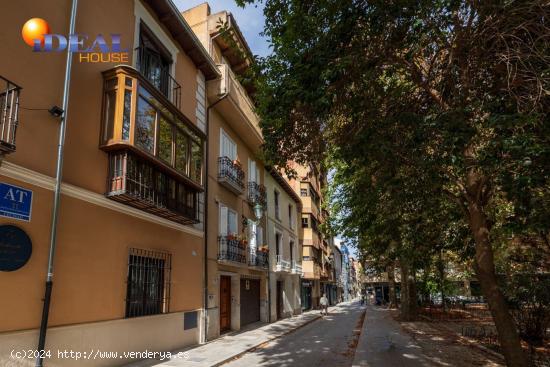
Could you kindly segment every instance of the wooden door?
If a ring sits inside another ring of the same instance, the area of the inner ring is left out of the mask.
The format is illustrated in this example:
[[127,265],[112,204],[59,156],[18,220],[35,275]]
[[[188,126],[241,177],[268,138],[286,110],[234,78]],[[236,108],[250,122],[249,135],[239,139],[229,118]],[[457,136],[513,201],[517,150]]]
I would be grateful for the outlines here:
[[220,279],[220,333],[231,329],[231,277],[227,276],[221,276]]
[[282,318],[283,295],[282,286],[283,286],[283,282],[281,281],[277,281],[276,300],[276,308],[277,318],[278,320]]

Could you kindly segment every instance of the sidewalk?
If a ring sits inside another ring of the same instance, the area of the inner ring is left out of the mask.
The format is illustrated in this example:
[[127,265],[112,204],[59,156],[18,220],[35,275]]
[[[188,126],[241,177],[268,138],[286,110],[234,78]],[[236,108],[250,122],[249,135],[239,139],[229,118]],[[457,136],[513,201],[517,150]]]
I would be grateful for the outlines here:
[[395,366],[404,367],[424,367],[433,365],[423,357],[421,348],[401,327],[391,316],[389,310],[382,308],[369,305],[367,309],[366,317],[356,351],[352,367],[391,367]]
[[269,324],[262,323],[260,327],[253,329],[229,333],[200,346],[174,351],[170,360],[158,361],[160,360],[147,360],[130,363],[126,367],[148,367],[152,366],[161,367],[205,367],[218,366],[228,361],[254,349],[263,344],[287,334],[320,318],[320,310],[312,310],[290,318],[285,319]]

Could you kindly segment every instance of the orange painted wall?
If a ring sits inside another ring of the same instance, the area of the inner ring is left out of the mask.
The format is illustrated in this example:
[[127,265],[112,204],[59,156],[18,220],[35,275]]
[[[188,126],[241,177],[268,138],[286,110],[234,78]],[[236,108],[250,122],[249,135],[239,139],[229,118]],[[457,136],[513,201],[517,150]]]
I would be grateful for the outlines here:
[[[172,255],[170,312],[198,309],[202,307],[203,238],[66,196],[62,196],[59,224],[58,245],[50,319],[50,326],[123,318],[125,310],[126,282],[128,247],[169,251]],[[34,53],[21,39],[21,27],[31,17],[41,17],[48,21],[53,33],[67,34],[71,0],[17,0],[0,4],[0,42],[2,49],[0,60],[0,74],[23,87],[20,100],[21,106],[29,108],[49,108],[54,105],[61,106],[66,53]],[[107,174],[107,154],[98,148],[100,127],[103,81],[101,71],[112,68],[116,64],[80,63],[74,55],[65,151],[64,182],[100,194],[105,193]],[[15,224],[24,229],[33,240],[33,254],[28,264],[14,272],[0,272],[0,332],[37,328],[40,321],[49,242],[52,191],[16,181],[0,175],[0,182],[12,183],[34,190],[32,219],[30,223],[0,217],[0,224]],[[6,161],[52,177],[55,173],[59,119],[54,118],[46,111],[31,111],[21,109],[17,136],[17,152],[6,157]],[[122,33],[122,47],[133,48],[134,16],[134,0],[80,0],[75,31],[91,35],[115,33]],[[197,69],[181,49],[177,59],[176,79],[182,86],[182,112],[195,123]]]

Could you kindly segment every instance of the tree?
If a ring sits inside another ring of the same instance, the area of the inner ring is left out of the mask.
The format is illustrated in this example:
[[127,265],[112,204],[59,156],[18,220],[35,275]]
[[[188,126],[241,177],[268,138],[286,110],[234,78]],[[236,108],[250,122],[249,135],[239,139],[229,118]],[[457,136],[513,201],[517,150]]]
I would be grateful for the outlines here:
[[[384,166],[385,156],[398,158],[397,173],[409,177],[406,187],[411,187],[415,177],[420,177],[430,195],[445,196],[460,211],[475,244],[474,265],[481,287],[493,315],[503,353],[509,366],[527,366],[527,360],[522,351],[517,330],[495,273],[493,246],[491,239],[497,203],[501,200],[514,207],[514,212],[528,220],[515,229],[536,228],[537,233],[547,239],[549,224],[540,219],[549,217],[546,205],[536,209],[540,216],[525,215],[526,203],[548,200],[550,156],[548,109],[550,102],[550,33],[548,25],[550,6],[547,1],[485,1],[431,0],[390,2],[386,1],[318,0],[305,2],[293,0],[265,0],[266,34],[273,46],[273,55],[259,61],[259,75],[257,89],[258,111],[262,119],[266,156],[281,166],[291,159],[300,162],[321,160],[330,146],[339,146],[337,161],[352,162],[348,178],[367,184],[371,181],[391,183],[396,174],[392,167]],[[403,229],[410,232],[415,227],[404,225]],[[408,237],[408,245],[418,243]]]

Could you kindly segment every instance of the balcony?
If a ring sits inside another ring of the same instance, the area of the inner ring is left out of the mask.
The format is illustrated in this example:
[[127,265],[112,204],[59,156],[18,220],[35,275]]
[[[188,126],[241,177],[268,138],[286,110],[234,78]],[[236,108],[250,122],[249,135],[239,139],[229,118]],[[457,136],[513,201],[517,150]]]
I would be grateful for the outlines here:
[[229,262],[242,264],[246,265],[247,263],[246,249],[247,247],[246,243],[239,239],[234,236],[218,236],[218,261],[223,262]]
[[268,268],[269,260],[269,252],[267,251],[258,250],[254,253],[250,252],[249,257],[249,266],[264,269],[262,270],[267,270]]
[[286,272],[290,271],[291,267],[290,268],[290,263],[288,260],[284,260],[282,254],[281,256],[280,254],[276,256],[276,266],[275,271],[281,272],[282,271]]
[[13,153],[16,149],[16,131],[18,123],[19,101],[20,92],[22,88],[6,79],[0,76],[0,158],[6,154]]
[[297,274],[301,275],[302,273],[302,264],[298,263],[295,259],[293,262],[292,260],[292,266],[291,271],[293,274]]
[[132,67],[122,65],[103,72],[104,84],[103,113],[100,146],[109,156],[109,176],[106,195],[110,198],[165,218],[184,224],[198,223],[197,196],[203,190],[204,134],[154,85],[142,74]]
[[107,152],[129,150],[143,158],[166,173],[177,178],[177,180],[197,190],[202,191],[203,179],[204,141],[206,137],[193,123],[189,121],[177,107],[139,72],[131,67],[124,65],[103,72],[104,82],[103,115],[100,148]]
[[136,66],[140,73],[160,92],[174,105],[178,108],[180,108],[181,100],[181,87],[170,74],[167,66],[163,65],[160,55],[151,49],[143,47],[136,48],[137,61]]
[[109,153],[109,173],[107,197],[114,200],[181,224],[193,224],[199,222],[198,213],[198,191],[193,189],[178,181],[178,178],[164,173],[148,161],[129,151],[117,151]]
[[225,64],[217,64],[222,76],[221,78],[207,83],[207,91],[208,97],[211,102],[218,100],[221,95],[228,95],[215,106],[232,127],[236,134],[249,144],[253,151],[259,150],[263,142],[262,134],[259,125],[259,119],[255,112],[255,107],[246,90],[241,84],[229,66]]
[[233,161],[229,158],[224,156],[218,158],[218,182],[231,191],[237,195],[243,194],[244,190],[244,172],[239,164]]
[[248,185],[248,199],[249,203],[253,206],[259,204],[265,208],[267,204],[267,195],[266,191],[265,186],[249,180]]

